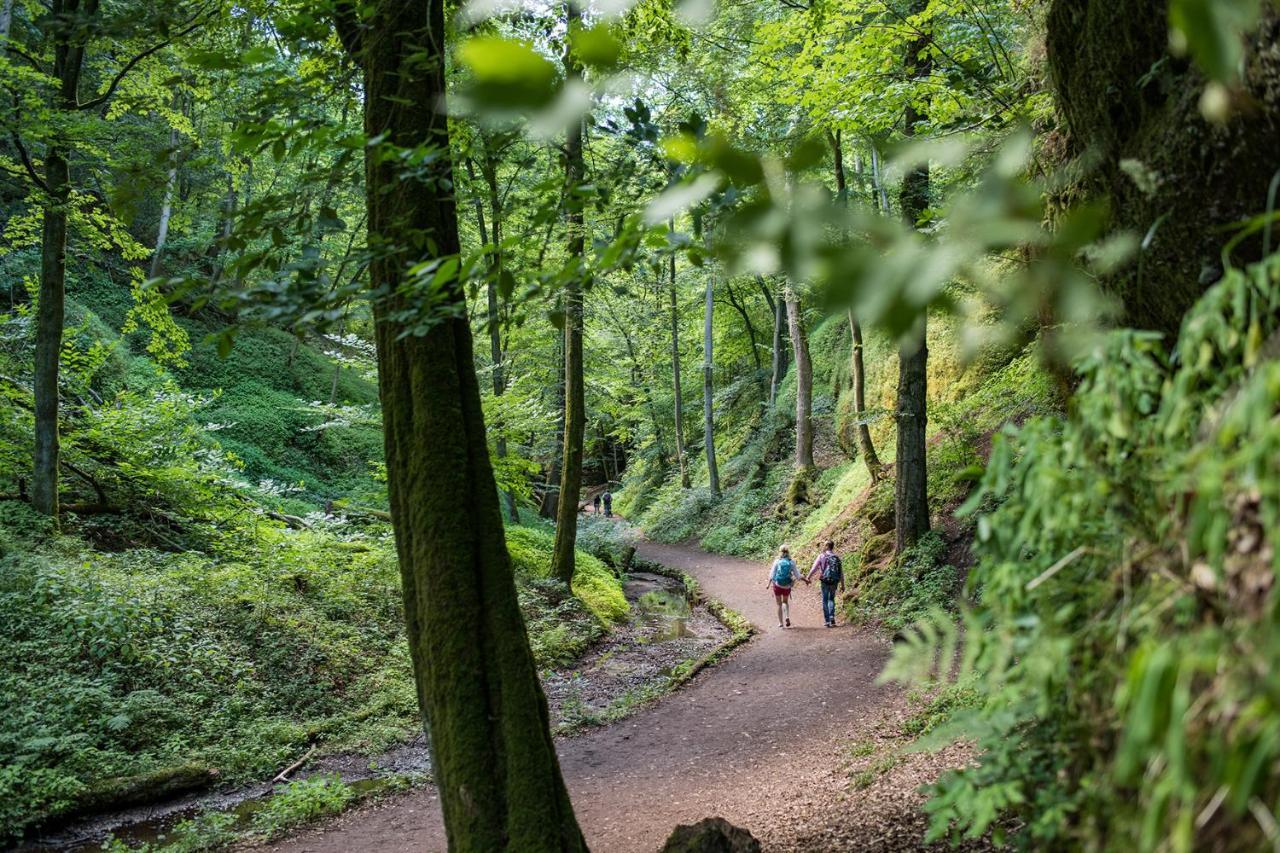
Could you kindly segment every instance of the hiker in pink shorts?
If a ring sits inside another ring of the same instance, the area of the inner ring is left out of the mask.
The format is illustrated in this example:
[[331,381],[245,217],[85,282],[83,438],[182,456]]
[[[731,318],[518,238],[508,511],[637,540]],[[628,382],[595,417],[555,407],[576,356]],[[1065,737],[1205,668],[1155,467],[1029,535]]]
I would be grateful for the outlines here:
[[767,586],[772,588],[776,600],[779,623],[778,628],[788,628],[792,625],[789,616],[789,598],[795,581],[803,579],[797,570],[795,562],[791,559],[788,548],[784,545],[780,550],[780,555],[771,567]]

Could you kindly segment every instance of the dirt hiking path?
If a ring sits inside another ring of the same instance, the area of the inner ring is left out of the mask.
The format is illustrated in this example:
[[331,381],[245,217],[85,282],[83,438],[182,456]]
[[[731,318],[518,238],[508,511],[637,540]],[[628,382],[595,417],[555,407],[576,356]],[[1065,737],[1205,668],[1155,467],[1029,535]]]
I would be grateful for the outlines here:
[[[559,741],[560,760],[577,815],[592,849],[604,853],[656,852],[674,826],[717,814],[754,832],[768,850],[913,850],[924,833],[916,787],[957,757],[918,756],[899,763],[869,784],[851,784],[849,741],[884,741],[885,721],[906,716],[901,691],[873,683],[889,653],[888,641],[867,630],[823,628],[818,584],[798,587],[792,598],[792,629],[778,630],[772,595],[766,590],[767,565],[707,553],[690,547],[642,543],[639,557],[683,570],[696,577],[705,592],[746,616],[761,632],[724,662],[700,674],[689,685],[623,721]],[[292,853],[334,853],[350,851],[444,851],[446,844],[436,791],[430,786],[357,809],[321,827],[274,845],[272,849]]]

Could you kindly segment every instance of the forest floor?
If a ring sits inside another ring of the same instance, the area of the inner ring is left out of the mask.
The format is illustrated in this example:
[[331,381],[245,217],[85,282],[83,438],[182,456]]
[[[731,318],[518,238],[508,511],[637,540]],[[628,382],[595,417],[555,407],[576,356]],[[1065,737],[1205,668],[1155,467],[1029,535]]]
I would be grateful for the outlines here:
[[[559,740],[560,761],[579,819],[591,848],[612,853],[658,850],[675,825],[717,815],[750,830],[769,851],[918,850],[926,827],[919,787],[968,759],[967,748],[958,744],[936,753],[907,753],[902,724],[913,712],[904,690],[874,683],[890,652],[890,641],[871,629],[823,628],[818,586],[800,586],[793,595],[791,630],[778,630],[773,599],[765,587],[767,568],[759,563],[715,555],[690,547],[644,542],[637,556],[693,575],[706,593],[745,615],[760,632],[726,661],[704,672],[683,689],[620,721]],[[344,853],[348,851],[444,851],[446,845],[437,792],[429,786],[368,804],[269,848],[280,853]]]

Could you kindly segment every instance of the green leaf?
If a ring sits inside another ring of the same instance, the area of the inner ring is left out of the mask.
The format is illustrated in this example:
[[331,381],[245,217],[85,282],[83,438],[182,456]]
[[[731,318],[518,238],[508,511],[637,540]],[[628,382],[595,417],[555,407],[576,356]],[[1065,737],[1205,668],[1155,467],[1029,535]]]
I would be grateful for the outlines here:
[[559,74],[555,65],[526,42],[492,36],[479,36],[463,42],[458,51],[458,61],[472,75],[464,93],[479,106],[505,110],[537,109],[547,106],[554,98],[559,87]]
[[611,70],[617,66],[622,46],[607,24],[601,23],[587,29],[577,29],[569,35],[573,53],[582,64],[590,68],[602,70]]
[[1170,25],[1173,30],[1175,45],[1182,41],[1200,68],[1212,79],[1219,82],[1231,81],[1237,76],[1243,54],[1243,35],[1257,22],[1260,9],[1259,0],[1171,0],[1169,12]]

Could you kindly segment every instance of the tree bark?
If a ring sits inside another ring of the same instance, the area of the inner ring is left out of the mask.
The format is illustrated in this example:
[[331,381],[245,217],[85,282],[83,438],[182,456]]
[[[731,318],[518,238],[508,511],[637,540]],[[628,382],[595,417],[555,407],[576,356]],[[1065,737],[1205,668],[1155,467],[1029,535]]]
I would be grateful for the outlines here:
[[[1099,285],[1124,303],[1124,325],[1167,332],[1174,339],[1186,312],[1223,271],[1225,234],[1267,209],[1268,188],[1278,166],[1275,154],[1280,133],[1280,8],[1262,2],[1259,27],[1244,36],[1240,78],[1231,87],[1232,114],[1222,124],[1207,121],[1199,105],[1207,78],[1197,66],[1170,52],[1168,0],[1051,0],[1045,20],[1047,66],[1066,155],[1079,158],[1060,173],[1074,176],[1050,201],[1051,212],[1088,198],[1106,201],[1110,232],[1144,235],[1140,263],[1126,264],[1099,278]],[[1262,257],[1267,242],[1260,232],[1236,246],[1228,262],[1240,268]],[[1135,180],[1129,166],[1135,161],[1160,178],[1153,186]],[[1219,0],[1194,6],[1241,7],[1247,4]],[[1270,243],[1273,248],[1280,233],[1273,224]]]
[[884,215],[888,215],[890,210],[887,189],[883,180],[883,176],[879,154],[877,147],[873,144],[871,148],[871,158],[873,189],[873,202],[878,202],[878,207]]
[[178,163],[177,148],[179,140],[177,130],[171,129],[169,139],[169,167],[161,207],[155,245],[148,273],[150,278],[156,278],[159,272],[161,255],[165,246],[171,218],[178,173]]
[[752,357],[758,384],[762,381],[763,367],[760,356],[756,329],[747,306],[744,301],[739,298],[730,281],[726,280],[724,287],[731,305],[742,319],[748,335]]
[[[3,0],[0,4],[0,39],[8,39],[11,29],[14,0]],[[7,51],[7,45],[0,45],[0,56]]]
[[[583,351],[583,260],[585,241],[584,213],[580,189],[584,179],[583,142],[585,121],[579,117],[569,128],[565,145],[566,215],[569,257],[575,260],[575,268],[565,288],[564,340],[565,344],[565,376],[564,437],[561,458],[560,498],[556,518],[552,573],[567,584],[571,582],[575,571],[575,547],[582,474],[585,430],[585,403]],[[572,79],[582,75],[572,50],[566,50],[564,63],[566,76]],[[567,0],[567,26],[572,31],[580,20],[580,11],[573,0]]]
[[720,494],[720,485],[714,439],[714,423],[713,400],[714,382],[713,333],[714,295],[714,274],[708,271],[705,289],[703,385],[704,433],[704,441],[711,492],[717,498]]
[[[492,367],[492,389],[495,397],[501,397],[505,392],[506,385],[504,355],[501,337],[501,321],[499,283],[503,270],[501,245],[503,220],[495,163],[486,140],[481,172],[484,179],[490,208],[492,233],[486,229],[484,202],[478,195],[474,201],[479,235],[482,243],[493,243],[486,293],[486,315]],[[503,494],[504,509],[511,524],[519,524],[519,514],[514,494],[507,489]],[[495,434],[495,451],[498,458],[506,458],[508,450],[505,429],[501,422],[494,425]],[[467,168],[473,181],[475,176],[471,160],[467,158]]]
[[43,219],[41,280],[37,313],[33,384],[35,417],[34,468],[30,501],[36,512],[57,517],[59,510],[58,477],[60,460],[59,415],[59,372],[65,309],[66,247],[70,187],[69,168],[64,149],[50,146],[45,159],[45,178],[50,193]]
[[[895,497],[896,549],[899,554],[917,542],[930,528],[927,483],[926,452],[927,402],[927,315],[922,313],[908,337],[900,346],[896,420],[897,436]],[[929,206],[930,172],[927,162],[914,168],[904,176],[900,197],[903,214],[912,226],[916,226]],[[904,68],[909,78],[926,79],[932,71],[931,59],[925,52],[929,45],[928,33],[924,33],[910,44],[904,60]],[[914,136],[916,124],[924,118],[913,102],[909,102],[905,112],[905,135]],[[927,0],[913,0],[911,14],[920,14],[927,6]]]
[[772,299],[772,305],[774,316],[772,343],[772,362],[768,404],[771,409],[776,403],[778,392],[788,366],[787,353],[783,342],[784,330],[787,326],[786,305],[782,298]]
[[861,328],[850,309],[848,313],[852,344],[851,367],[855,414],[858,421],[857,432],[859,447],[872,482],[878,482],[883,476],[883,468],[875,449],[866,420],[865,387],[865,374],[863,356],[863,338]]
[[[851,308],[848,313],[851,336],[851,372],[859,448],[872,482],[877,482],[881,476],[881,464],[876,453],[865,418],[865,385],[862,330]],[[848,192],[847,181],[844,165],[840,130],[828,135],[833,150],[834,170],[838,196],[843,206],[847,206]],[[860,164],[856,168],[860,173]]]
[[816,467],[813,454],[812,401],[812,367],[802,318],[800,301],[792,288],[787,286],[785,296],[789,328],[796,368],[796,422],[795,467],[798,473],[809,471]]
[[[683,429],[683,407],[681,381],[678,322],[679,320],[675,252],[669,258],[671,343],[673,371],[674,420],[676,453],[682,488],[690,488],[691,483],[687,465]],[[674,234],[674,220],[669,223],[669,230]]]
[[[66,255],[68,211],[71,191],[70,165],[71,145],[67,139],[57,139],[50,144],[45,157],[45,182],[48,196],[43,214],[41,275],[37,313],[33,379],[35,428],[31,501],[36,511],[56,517],[59,510],[58,479],[60,458],[59,417],[59,373],[65,309]],[[59,86],[54,107],[67,113],[76,110],[85,50],[99,6],[98,0],[88,0],[82,7],[79,0],[55,0],[51,9],[54,21],[54,58],[53,75]]]
[[427,723],[450,850],[462,851],[510,849],[580,851],[587,849],[560,773],[544,700],[519,607],[487,443],[463,286],[457,280],[447,288],[443,317],[424,334],[403,335],[395,316],[410,308],[400,290],[408,267],[426,256],[460,253],[446,117],[442,107],[445,90],[444,0],[344,0],[335,8],[335,20],[344,43],[365,69],[365,134],[404,151],[426,145],[441,153],[423,172],[401,169],[401,157],[366,156],[366,197],[370,242],[380,250],[368,266],[374,305],[389,492],[401,573],[407,628],[420,705]]

